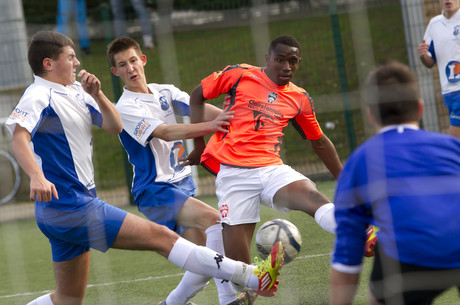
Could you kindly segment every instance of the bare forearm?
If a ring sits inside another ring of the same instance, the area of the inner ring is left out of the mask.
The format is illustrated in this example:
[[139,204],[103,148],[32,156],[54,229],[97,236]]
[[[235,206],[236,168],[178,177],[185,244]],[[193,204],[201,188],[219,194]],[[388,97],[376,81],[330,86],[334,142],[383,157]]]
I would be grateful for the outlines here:
[[13,137],[11,145],[13,153],[16,159],[21,167],[30,178],[37,176],[43,176],[43,173],[40,168],[36,161],[30,146],[30,136],[25,130],[21,131],[18,129],[22,127],[16,127],[15,135]]
[[422,64],[428,68],[432,68],[433,67],[435,63],[433,59],[429,56],[425,54],[420,56],[420,61],[421,59]]
[[203,95],[203,90],[201,86],[202,85],[198,85],[192,92],[190,95],[190,115],[191,121],[192,123],[196,123],[203,122],[205,119],[205,114],[204,116],[205,108],[205,100],[206,100]]
[[339,158],[336,150],[333,144],[327,136],[325,134],[318,140],[311,141],[312,146],[315,152],[320,158],[333,176],[337,179],[342,169],[342,164]]
[[93,97],[98,105],[102,115],[103,119],[102,128],[108,132],[112,134],[117,134],[121,133],[123,127],[121,118],[117,109],[116,108],[105,95],[101,90],[97,94],[93,95]]
[[211,121],[215,119],[218,115],[222,113],[222,109],[219,108],[211,104],[207,103],[205,103],[204,106],[204,121]]
[[330,280],[330,305],[352,305],[354,297],[356,293],[359,277],[359,273],[351,274],[340,272],[332,268]]
[[158,126],[152,134],[155,137],[160,138],[166,141],[170,141],[195,138],[200,137],[213,132],[213,130],[210,122],[201,122],[203,123],[187,124],[181,124],[167,125],[165,124]]

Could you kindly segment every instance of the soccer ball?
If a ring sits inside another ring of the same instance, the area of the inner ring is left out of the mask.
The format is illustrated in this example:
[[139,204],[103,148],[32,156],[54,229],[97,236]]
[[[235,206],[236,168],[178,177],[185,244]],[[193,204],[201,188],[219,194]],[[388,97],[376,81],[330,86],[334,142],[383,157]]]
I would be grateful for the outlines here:
[[273,219],[262,224],[256,233],[255,240],[258,254],[262,259],[266,259],[270,253],[274,245],[277,241],[281,241],[284,247],[285,253],[285,258],[284,263],[289,263],[297,257],[302,245],[302,240],[301,235],[297,227],[289,221],[282,219]]

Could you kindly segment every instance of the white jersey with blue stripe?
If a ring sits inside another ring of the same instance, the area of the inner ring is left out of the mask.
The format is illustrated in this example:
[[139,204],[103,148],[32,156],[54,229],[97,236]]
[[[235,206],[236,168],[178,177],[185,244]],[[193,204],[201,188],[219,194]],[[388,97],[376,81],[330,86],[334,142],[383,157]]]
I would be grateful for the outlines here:
[[452,92],[460,91],[460,9],[452,17],[448,19],[442,14],[431,19],[427,27],[424,37],[425,42],[429,45],[429,54],[437,64],[439,73],[442,92],[443,95]]
[[11,114],[6,123],[7,128],[13,133],[16,125],[20,125],[31,134],[31,145],[36,159],[46,178],[56,186],[59,196],[58,204],[83,204],[97,196],[94,179],[94,170],[92,160],[92,136],[91,132],[92,124],[102,127],[102,117],[98,105],[91,96],[84,91],[79,82],[66,86],[51,82],[35,75],[34,83],[27,88],[18,104]]
[[128,155],[130,161],[134,167],[133,192],[135,199],[144,188],[152,183],[161,182],[175,183],[191,175],[190,166],[178,167],[178,160],[186,155],[183,141],[167,141],[157,138],[151,137],[152,132],[161,124],[177,124],[176,115],[189,116],[189,95],[172,85],[156,84],[148,84],[151,93],[147,94],[135,92],[125,89],[116,106],[121,116],[123,123],[123,131],[120,135],[120,139]]

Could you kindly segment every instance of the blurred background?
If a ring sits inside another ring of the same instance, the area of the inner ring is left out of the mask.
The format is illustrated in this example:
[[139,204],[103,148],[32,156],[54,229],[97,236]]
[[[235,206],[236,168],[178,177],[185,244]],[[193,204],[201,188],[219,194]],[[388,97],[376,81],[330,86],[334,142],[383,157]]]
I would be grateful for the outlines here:
[[[120,82],[110,74],[106,53],[106,45],[121,33],[136,38],[148,59],[146,70],[148,82],[171,83],[189,93],[207,75],[228,65],[243,63],[265,66],[264,56],[271,40],[281,34],[291,34],[299,40],[302,48],[302,62],[293,82],[307,90],[313,99],[317,116],[323,130],[336,146],[340,157],[344,162],[356,147],[375,132],[366,118],[360,95],[360,87],[367,73],[377,63],[385,59],[396,59],[411,66],[417,72],[426,106],[422,124],[424,129],[446,133],[449,123],[446,109],[443,104],[436,72],[423,67],[419,61],[417,47],[422,40],[426,25],[432,16],[442,13],[438,0],[300,0],[296,1],[268,0],[147,0],[141,14],[130,0],[119,1],[125,16],[115,16],[115,0],[73,0],[69,1],[1,0],[0,5],[0,150],[10,153],[10,136],[2,124],[19,100],[24,90],[34,80],[27,61],[27,44],[32,35],[40,30],[65,31],[74,41],[77,54],[83,68],[95,74],[102,82],[103,91],[115,103],[122,90]],[[132,201],[129,194],[132,171],[117,137],[94,129],[94,161],[98,194],[103,200],[116,205],[127,205]],[[0,200],[10,194],[16,183],[18,190],[1,208],[0,222],[9,219],[33,216],[33,209],[24,215],[25,207],[33,206],[28,198],[29,182],[26,174],[20,173],[19,183],[14,174],[13,162],[0,154]],[[294,128],[286,128],[281,154],[284,161],[312,179],[332,179],[326,168],[313,152],[308,141],[303,141]],[[194,173],[199,195],[214,195],[214,177],[198,166]],[[215,99],[212,103],[221,107],[222,99]],[[87,35],[81,33],[86,25]]]

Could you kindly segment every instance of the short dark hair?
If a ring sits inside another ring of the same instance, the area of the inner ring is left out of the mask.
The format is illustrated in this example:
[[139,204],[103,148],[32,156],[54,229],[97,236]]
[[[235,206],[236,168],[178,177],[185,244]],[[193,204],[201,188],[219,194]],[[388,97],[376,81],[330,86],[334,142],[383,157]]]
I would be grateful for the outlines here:
[[74,44],[72,40],[65,35],[56,32],[50,31],[41,31],[34,34],[29,44],[28,53],[28,61],[31,68],[34,74],[38,76],[42,76],[45,72],[43,65],[43,61],[46,57],[55,60],[56,60],[63,51],[63,48],[67,46],[74,48]]
[[415,75],[408,66],[397,61],[393,60],[387,60],[378,65],[367,77],[363,93],[363,97],[377,123],[381,125],[399,124],[414,121],[418,121],[418,114],[420,95],[418,83]]
[[110,43],[107,48],[107,55],[111,66],[115,67],[116,65],[114,57],[117,54],[131,48],[135,49],[138,54],[141,55],[142,53],[140,46],[135,40],[129,37],[123,36],[124,37],[117,38]]
[[292,36],[287,34],[283,34],[273,39],[270,44],[268,51],[268,54],[271,54],[272,50],[274,50],[277,45],[280,44],[286,45],[288,46],[297,48],[299,51],[299,55],[301,54],[301,50],[300,43]]

